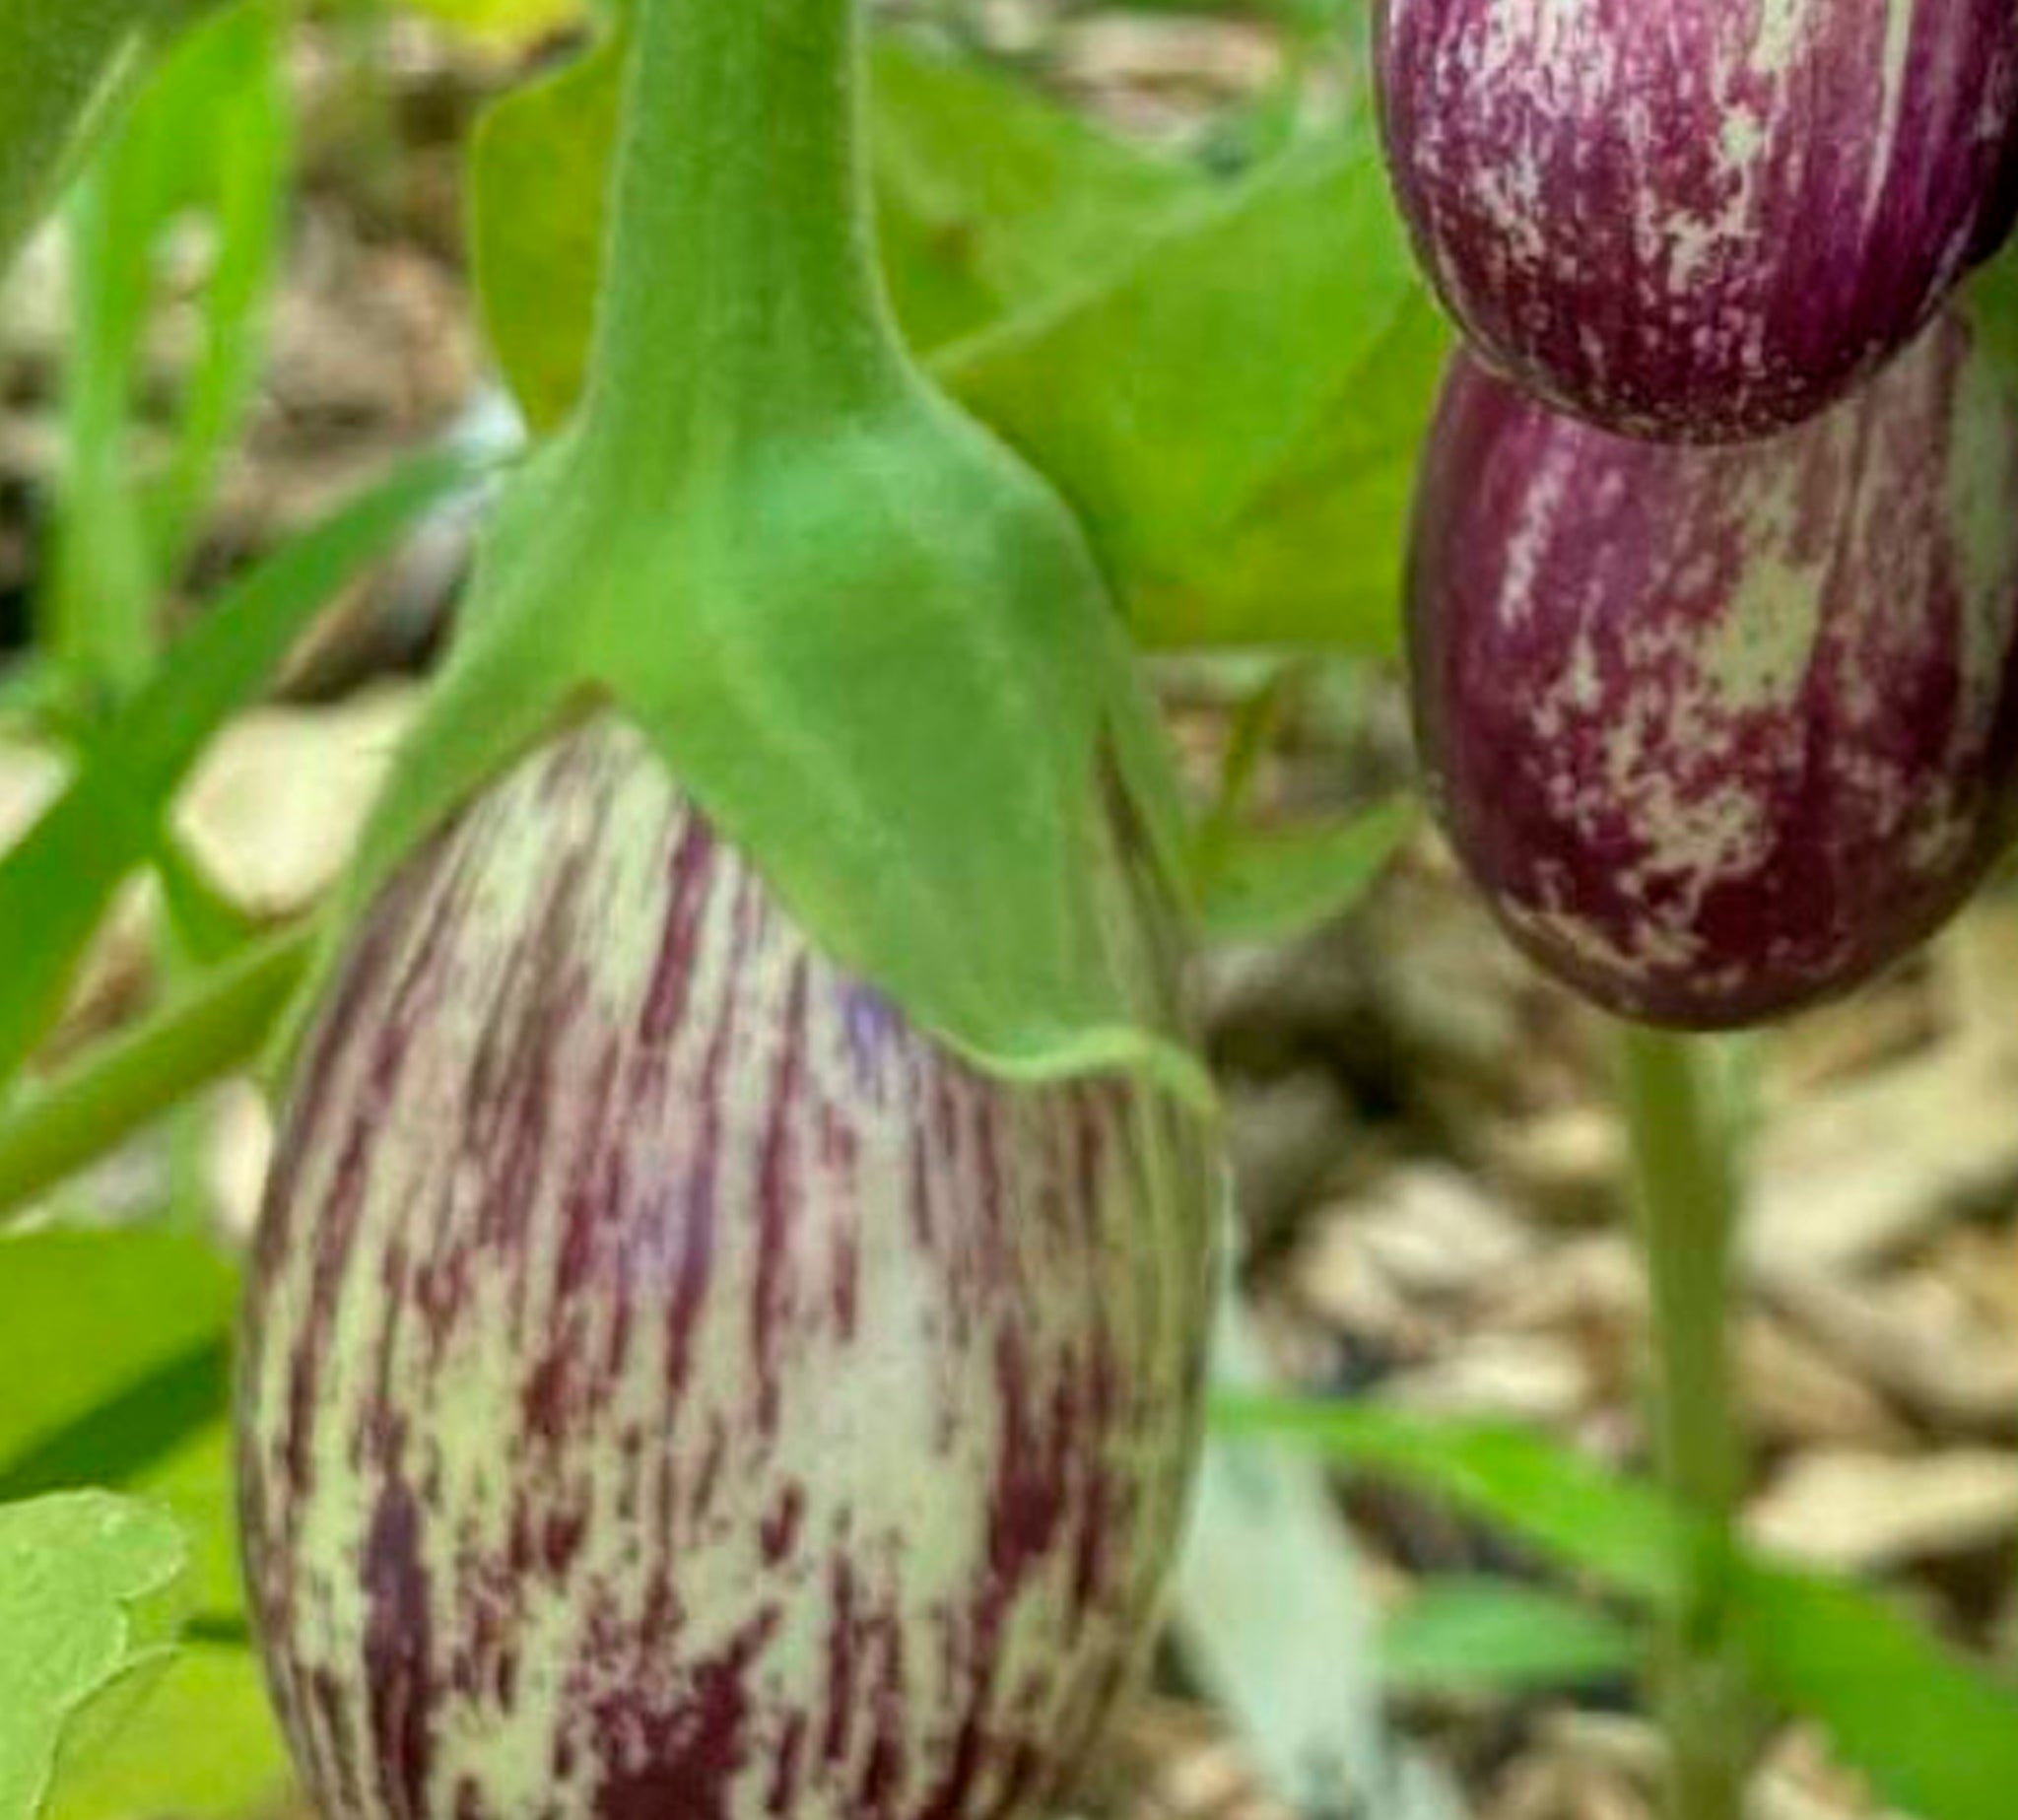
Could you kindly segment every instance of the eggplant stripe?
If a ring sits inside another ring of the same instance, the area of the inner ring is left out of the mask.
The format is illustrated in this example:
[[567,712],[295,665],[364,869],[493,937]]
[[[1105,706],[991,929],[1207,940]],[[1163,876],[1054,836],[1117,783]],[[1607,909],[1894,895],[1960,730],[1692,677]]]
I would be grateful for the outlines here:
[[2018,403],[1959,320],[1946,316],[1863,393],[1784,438],[1732,448],[1671,448],[1613,438],[1545,409],[1466,360],[1454,367],[1428,445],[1412,568],[1410,633],[1418,730],[1445,824],[1510,928],[1533,953],[1615,1009],[1663,1023],[1746,1023],[1855,982],[1931,931],[1979,880],[2011,832],[2018,735]]
[[1383,0],[1378,56],[1383,122],[1397,193],[1436,285],[1491,365],[1544,398],[1616,431],[1671,439],[1724,440],[1763,435],[1807,420],[1908,344],[1964,274],[2006,231],[2018,199],[2018,18],[2005,0]]

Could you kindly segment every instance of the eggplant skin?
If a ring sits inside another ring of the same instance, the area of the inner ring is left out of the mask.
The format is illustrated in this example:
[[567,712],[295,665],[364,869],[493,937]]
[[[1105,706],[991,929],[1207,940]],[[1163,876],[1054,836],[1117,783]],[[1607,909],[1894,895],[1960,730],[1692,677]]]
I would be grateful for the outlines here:
[[302,1055],[250,1271],[235,1419],[249,1605],[294,1757],[326,1820],[975,1819],[1032,1812],[1071,1774],[1143,1648],[1177,1537],[1197,1444],[1221,1180],[1196,1118],[1129,1080],[1016,1089],[974,1071],[814,952],[754,872],[683,799],[637,734],[600,720],[532,755],[410,863],[366,919]]
[[1960,906],[2009,838],[2018,766],[2018,409],[1960,320],[1946,315],[1870,389],[1782,439],[1728,448],[1668,447],[1614,438],[1546,409],[1461,355],[1452,367],[1427,445],[1411,552],[1408,626],[1417,738],[1432,796],[1454,847],[1515,939],[1548,969],[1611,1010],[1654,1024],[1710,1029],[1756,1023],[1850,988],[1909,951]]
[[1664,440],[1720,441],[1775,435],[1826,409],[1914,339],[1962,276],[2007,235],[2018,203],[2018,13],[2009,0],[1377,0],[1375,66],[1383,136],[1397,198],[1433,284],[1484,362],[1549,402],[1611,431]]

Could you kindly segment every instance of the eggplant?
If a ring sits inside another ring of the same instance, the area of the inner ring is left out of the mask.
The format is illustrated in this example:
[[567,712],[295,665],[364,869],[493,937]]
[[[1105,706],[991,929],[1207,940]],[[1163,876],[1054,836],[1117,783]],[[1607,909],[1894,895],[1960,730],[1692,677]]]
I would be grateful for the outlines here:
[[2018,11],[2006,0],[1376,0],[1375,73],[1384,143],[1395,193],[1434,285],[1483,362],[1547,401],[1614,433],[1692,442],[1747,439],[1786,431],[1835,403],[1916,338],[1960,279],[2007,236],[2018,204]]
[[1552,973],[1622,1016],[1684,1029],[1754,1024],[1850,989],[1913,949],[1963,903],[2010,836],[2018,756],[2018,406],[1959,317],[1945,315],[1863,394],[1782,438],[1727,448],[1666,446],[1612,437],[1546,408],[1463,355],[1452,365],[1426,448],[1409,564],[1408,639],[1418,743],[1434,803],[1457,852],[1515,940]]
[[1004,1817],[1041,1808],[1079,1765],[1151,1632],[1198,1444],[1219,1177],[1198,1117],[1130,1076],[1016,1086],[975,1071],[817,952],[751,864],[681,792],[639,734],[602,718],[535,751],[408,862],[360,927],[301,1057],[250,1269],[235,1420],[249,1606],[294,1756],[326,1820],[706,1820]]

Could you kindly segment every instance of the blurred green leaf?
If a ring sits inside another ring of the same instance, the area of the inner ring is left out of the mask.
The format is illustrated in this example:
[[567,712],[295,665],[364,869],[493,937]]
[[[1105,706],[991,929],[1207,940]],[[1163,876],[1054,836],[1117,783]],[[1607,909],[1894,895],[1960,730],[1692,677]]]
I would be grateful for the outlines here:
[[406,5],[482,42],[504,47],[529,42],[579,20],[586,10],[585,0],[405,0]]
[[[1864,1774],[1887,1802],[1926,1820],[2006,1820],[2018,1779],[2018,1691],[1967,1662],[1882,1599],[1854,1586],[1738,1554],[1720,1609],[1726,1643],[1763,1698],[1821,1721],[1841,1758]],[[1656,1489],[1611,1475],[1558,1443],[1514,1429],[1427,1421],[1373,1406],[1291,1399],[1225,1400],[1215,1413],[1221,1431],[1303,1441],[1341,1464],[1373,1470],[1441,1497],[1565,1564],[1590,1573],[1602,1585],[1663,1611],[1680,1610],[1688,1526]]]
[[0,1380],[12,1387],[0,1410],[0,1504],[95,1482],[144,1496],[180,1518],[191,1547],[190,1603],[206,1611],[235,1615],[240,1607],[229,1435],[230,1344],[237,1302],[238,1272],[216,1248],[193,1237],[146,1227],[100,1231],[57,1230],[0,1239]]
[[1506,1581],[1452,1578],[1428,1582],[1391,1615],[1382,1632],[1380,1646],[1383,1676],[1393,1690],[1416,1693],[1510,1692],[1582,1685],[1636,1673],[1642,1665],[1643,1642],[1628,1625],[1560,1593]]
[[[1287,1812],[1338,1820],[1343,1792],[1366,1792],[1377,1809],[1363,1820],[1458,1820],[1463,1808],[1441,1766],[1433,1766],[1389,1720],[1379,1674],[1377,1599],[1321,1462],[1307,1451],[1255,1440],[1209,1440],[1201,1459],[1188,1531],[1175,1571],[1173,1642],[1186,1674],[1239,1731],[1255,1770]],[[1276,1382],[1268,1347],[1233,1272],[1224,1272],[1210,1365],[1215,1392],[1262,1391]]]
[[1226,1435],[1256,1434],[1312,1446],[1341,1465],[1371,1469],[1449,1501],[1563,1564],[1583,1570],[1605,1587],[1666,1610],[1676,1609],[1683,1594],[1686,1524],[1657,1488],[1609,1473],[1571,1448],[1534,1433],[1505,1425],[1442,1422],[1367,1403],[1286,1398],[1224,1398],[1215,1409],[1216,1426]]
[[173,1458],[187,1438],[215,1422],[228,1407],[230,1391],[229,1343],[224,1332],[168,1361],[10,1463],[0,1475],[0,1500],[26,1497],[95,1481],[138,1489],[148,1474]]
[[1285,643],[1385,653],[1397,642],[1401,569],[1415,459],[1443,363],[1446,334],[1418,278],[1369,132],[1291,157],[1226,200],[1202,207],[1159,236],[1115,282],[1017,319],[947,353],[940,372],[957,395],[1049,475],[1080,507],[1144,641],[1162,645]]
[[113,1488],[139,1496],[170,1512],[182,1525],[190,1550],[185,1586],[185,1605],[211,1626],[242,1620],[244,1602],[239,1561],[233,1431],[227,1416],[229,1400],[229,1359],[221,1346],[218,1387],[226,1393],[209,1403],[209,1421],[186,1431],[188,1438],[132,1475],[117,1479]]
[[1927,1820],[2009,1820],[2018,1784],[2018,1692],[1961,1659],[1914,1622],[1871,1593],[1816,1576],[1741,1561],[1736,1570],[1728,1611],[1728,1638],[1763,1694],[1823,1722],[1840,1757],[1864,1775],[1885,1804]]
[[[144,88],[80,183],[71,210],[76,325],[65,381],[66,454],[40,638],[44,651],[93,684],[116,693],[132,688],[153,658],[155,614],[163,585],[178,569],[208,497],[214,471],[252,397],[263,355],[260,313],[276,265],[287,165],[288,120],[277,13],[267,0],[246,0],[189,34]],[[159,264],[173,229],[196,216],[213,229],[210,270],[199,294],[200,347],[178,405],[165,464],[145,478],[137,474],[132,434],[143,346],[157,298]]]
[[[1447,341],[1394,216],[1370,125],[1296,156],[1230,194],[1122,147],[1002,82],[893,46],[877,62],[876,168],[891,290],[950,388],[1066,491],[1084,514],[1140,637],[1153,644],[1303,643],[1385,654],[1397,642],[1400,568],[1414,464]],[[479,284],[500,360],[536,426],[556,423],[577,392],[590,331],[604,169],[614,130],[618,54],[606,47],[588,61],[498,103],[480,131],[473,183]]]
[[4,1090],[59,1010],[86,946],[113,890],[156,846],[164,810],[214,730],[250,702],[310,619],[344,581],[472,473],[460,457],[433,456],[416,461],[270,558],[226,591],[167,655],[158,673],[106,729],[66,790],[0,863],[0,927],[8,931],[10,967],[0,981],[0,1088]]
[[1052,297],[1080,291],[1121,267],[1177,207],[1207,194],[1208,181],[1194,169],[1127,147],[1020,82],[976,64],[933,55],[901,37],[880,38],[872,60],[871,158],[884,267],[899,318],[913,349],[927,353]]
[[296,928],[245,947],[151,1014],[133,1023],[33,1088],[0,1114],[0,1227],[34,1198],[224,1075],[251,1061],[268,1043],[305,973],[317,935],[312,928]]
[[478,303],[492,348],[527,421],[537,430],[551,429],[570,412],[583,380],[600,280],[604,188],[616,135],[624,40],[614,34],[583,57],[502,98],[486,110],[476,126],[469,155],[469,236]]
[[181,1520],[190,1546],[189,1599],[207,1609],[235,1612],[240,1603],[226,1412],[229,1400],[229,1339],[235,1311],[237,1278],[233,1265],[200,1240],[151,1229],[53,1231],[0,1240],[0,1379],[11,1390],[0,1406],[0,1502],[25,1498],[94,1481],[144,1494]]
[[1292,939],[1347,910],[1369,890],[1418,823],[1415,803],[1404,797],[1339,822],[1277,828],[1233,829],[1216,837],[1201,859],[1201,913],[1206,936],[1219,942],[1277,942]]
[[77,0],[57,11],[44,0],[0,0],[0,115],[9,125],[0,142],[0,266],[9,261],[28,229],[52,201],[74,142],[95,104],[101,101],[113,84],[123,53],[129,52],[145,8],[144,0]]
[[[0,1381],[9,1387],[0,1402],[0,1481],[9,1499],[47,1489],[65,1479],[123,1478],[161,1458],[221,1410],[221,1348],[235,1314],[237,1276],[230,1263],[199,1239],[144,1230],[53,1231],[0,1238]],[[98,1452],[88,1444],[96,1433],[103,1446]]]
[[[242,1609],[228,1401],[229,1340],[236,1304],[236,1271],[198,1240],[155,1230],[49,1231],[0,1240],[0,1378],[11,1393],[0,1405],[0,1501],[93,1478],[139,1495],[181,1526],[176,1610],[198,1609],[213,1627],[234,1623]],[[96,1713],[76,1769],[59,1778],[62,1810],[104,1812],[129,1796],[141,1802],[132,1814],[228,1811],[225,1804],[272,1787],[280,1758],[251,1660],[238,1650],[210,1656],[195,1669],[179,1661],[161,1687],[140,1689]],[[177,1735],[190,1738],[179,1753],[161,1748]]]
[[1962,293],[1963,303],[1987,345],[1994,350],[2011,371],[2018,373],[2018,241],[2001,255],[1980,270]]
[[1305,30],[1348,30],[1363,24],[1366,0],[1109,0],[1118,10],[1150,14],[1204,15],[1211,17],[1247,16],[1278,21]]
[[223,883],[213,876],[205,861],[171,825],[164,825],[151,856],[175,949],[178,971],[208,970],[223,966],[242,954],[260,933],[259,917],[235,902]]
[[241,6],[193,37],[176,61],[176,104],[166,120],[153,122],[156,140],[167,129],[202,151],[203,165],[181,206],[204,206],[215,222],[216,248],[200,297],[202,352],[179,400],[174,450],[150,504],[153,548],[162,573],[180,567],[207,506],[220,461],[237,439],[258,387],[266,353],[266,310],[280,263],[293,151],[293,123],[285,63],[287,12],[268,0]]
[[173,1617],[170,1596],[185,1562],[184,1544],[172,1517],[149,1506],[98,1492],[78,1492],[0,1508],[0,1820],[31,1820],[42,1804],[62,1741],[94,1701],[101,1700],[159,1652]]
[[62,1765],[45,1820],[156,1820],[167,1814],[181,1820],[224,1820],[266,1808],[291,1786],[291,1771],[258,1662],[246,1649],[213,1644],[184,1645],[143,1704],[112,1739],[75,1766]]
[[108,121],[118,96],[133,83],[150,50],[202,7],[200,0],[0,0],[0,120],[7,123],[0,140],[0,271],[4,271],[29,230],[53,203],[82,147]]
[[[1116,268],[1176,205],[1202,191],[1205,180],[1183,166],[1135,153],[1011,79],[887,37],[877,41],[872,61],[871,162],[885,271],[899,317],[914,347],[925,352],[1017,308]],[[497,101],[479,124],[471,153],[472,236],[479,297],[493,346],[530,423],[544,430],[565,418],[581,386],[601,262],[603,191],[616,131],[624,43],[613,35],[582,59]]]

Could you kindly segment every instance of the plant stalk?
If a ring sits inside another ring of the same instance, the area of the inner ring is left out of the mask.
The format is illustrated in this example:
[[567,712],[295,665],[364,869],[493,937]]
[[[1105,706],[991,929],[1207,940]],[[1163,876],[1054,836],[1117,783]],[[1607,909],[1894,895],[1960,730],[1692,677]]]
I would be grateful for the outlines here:
[[317,938],[312,925],[269,937],[203,980],[184,997],[95,1049],[0,1118],[0,1228],[27,1203],[197,1092],[257,1056],[304,975]]
[[1683,1595],[1662,1667],[1661,1699],[1670,1754],[1670,1811],[1674,1820],[1741,1820],[1750,1737],[1723,1635],[1734,1519],[1743,1485],[1745,1452],[1735,1414],[1727,1317],[1739,1199],[1730,1132],[1715,1085],[1708,1077],[1709,1049],[1694,1040],[1630,1026],[1623,1033],[1623,1102],[1632,1140],[1640,1236],[1648,1271],[1653,1361],[1652,1429],[1659,1470],[1676,1505],[1690,1517],[1690,1557],[1684,1564]]
[[907,370],[873,252],[861,121],[861,59],[854,0],[639,0],[613,191],[606,280],[587,383],[583,437],[616,475],[652,492],[761,441],[773,448],[806,424],[828,425],[870,408]]

